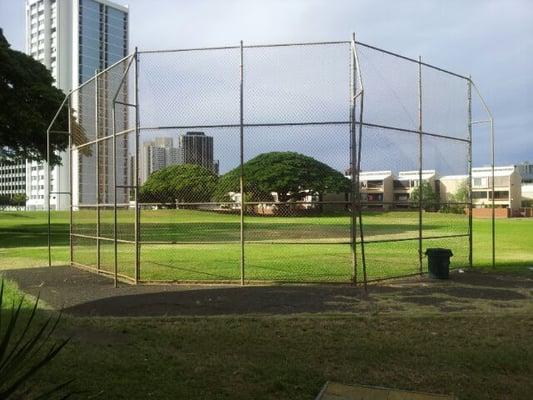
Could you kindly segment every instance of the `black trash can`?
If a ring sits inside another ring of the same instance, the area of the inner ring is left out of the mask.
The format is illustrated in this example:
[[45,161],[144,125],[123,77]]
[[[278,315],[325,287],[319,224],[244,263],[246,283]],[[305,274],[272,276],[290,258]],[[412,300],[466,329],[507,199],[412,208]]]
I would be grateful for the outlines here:
[[450,249],[438,248],[427,248],[425,254],[428,258],[428,273],[431,278],[440,279],[448,279],[449,277],[450,258],[454,255]]

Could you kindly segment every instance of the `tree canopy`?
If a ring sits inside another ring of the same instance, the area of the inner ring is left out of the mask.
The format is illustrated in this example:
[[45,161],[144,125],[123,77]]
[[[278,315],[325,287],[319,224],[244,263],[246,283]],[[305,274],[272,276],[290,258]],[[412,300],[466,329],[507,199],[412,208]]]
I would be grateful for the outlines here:
[[27,198],[26,195],[22,194],[9,195],[3,194],[4,195],[0,195],[0,209],[3,209],[9,206],[18,207],[24,207],[26,203]]
[[[327,165],[311,157],[294,152],[272,152],[261,154],[243,164],[244,174],[244,187],[245,195],[252,201],[268,200],[271,192],[276,192],[278,196],[278,201],[283,202],[299,200],[308,195],[320,195],[326,193],[341,193],[349,191],[350,181],[339,172]],[[226,197],[229,191],[240,192],[240,166],[220,177],[215,196],[220,200]]]
[[150,203],[170,203],[181,202],[185,203],[202,202],[210,201],[217,185],[218,176],[215,173],[201,166],[193,164],[184,164],[180,165],[173,165],[160,170],[152,174],[142,186],[140,192],[141,202]]
[[[11,49],[0,28],[0,161],[15,161],[27,159],[40,161],[46,159],[46,131],[51,121],[64,99],[65,94],[53,85],[54,80],[44,65],[25,54]],[[52,163],[58,163],[60,158],[52,152],[65,150],[68,144],[68,135],[55,134],[51,136]],[[67,130],[68,113],[66,109],[59,116],[54,130]]]

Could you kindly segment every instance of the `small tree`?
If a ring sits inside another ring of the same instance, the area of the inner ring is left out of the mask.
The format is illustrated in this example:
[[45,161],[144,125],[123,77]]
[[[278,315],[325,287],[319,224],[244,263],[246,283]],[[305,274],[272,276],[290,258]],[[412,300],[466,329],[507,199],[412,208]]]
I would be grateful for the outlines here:
[[426,181],[422,181],[421,185],[418,186],[413,189],[410,198],[412,202],[418,203],[421,195],[422,203],[422,208],[426,211],[433,211],[437,209],[439,201],[439,196],[435,192],[431,184]]
[[[260,154],[243,165],[244,173],[244,183],[245,199],[252,201],[268,201],[271,192],[277,193],[279,203],[300,200],[309,195],[321,197],[325,193],[343,193],[349,191],[350,181],[339,172],[327,165],[313,158],[294,152],[273,152]],[[228,192],[240,192],[240,166],[230,171],[221,177],[218,184],[215,196],[219,200],[224,198]]]
[[0,210],[2,210],[11,205],[11,197],[8,195],[0,195]]
[[24,207],[26,203],[27,199],[27,196],[24,194],[20,193],[14,195],[11,200],[12,200],[12,205],[18,207]]
[[459,185],[455,193],[449,196],[448,203],[444,211],[460,214],[464,213],[464,209],[469,200],[469,191],[468,182],[465,178]]
[[140,196],[141,202],[150,203],[184,203],[205,202],[210,201],[215,190],[218,178],[216,174],[209,170],[201,166],[192,164],[183,164],[181,165],[173,165],[155,172],[148,179],[141,187]]

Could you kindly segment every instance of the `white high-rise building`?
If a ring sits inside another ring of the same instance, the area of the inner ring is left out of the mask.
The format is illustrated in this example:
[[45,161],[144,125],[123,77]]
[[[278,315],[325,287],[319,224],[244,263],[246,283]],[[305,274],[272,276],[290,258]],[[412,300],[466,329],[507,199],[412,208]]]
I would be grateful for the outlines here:
[[[95,71],[105,69],[128,54],[128,8],[105,0],[26,0],[26,43],[27,53],[45,65],[51,72],[56,82],[56,86],[66,93],[94,76]],[[46,209],[46,178],[41,165],[35,162],[27,162],[26,171],[27,209]],[[70,202],[68,194],[55,194],[70,192],[68,170],[69,163],[68,154],[61,154],[62,165],[53,169],[51,176],[51,209],[68,209]],[[82,163],[73,162],[74,168],[73,182],[76,186],[72,192],[76,196],[84,182],[80,181],[77,171]]]
[[173,139],[168,137],[159,137],[151,141],[144,142],[140,152],[139,175],[141,185],[148,179],[150,175],[159,170],[169,166],[183,164],[182,150],[173,146]]
[[[16,162],[18,163],[0,163],[0,197],[5,198],[12,198],[16,196],[23,196],[26,192],[26,168],[24,163]],[[4,205],[0,203],[0,207]]]

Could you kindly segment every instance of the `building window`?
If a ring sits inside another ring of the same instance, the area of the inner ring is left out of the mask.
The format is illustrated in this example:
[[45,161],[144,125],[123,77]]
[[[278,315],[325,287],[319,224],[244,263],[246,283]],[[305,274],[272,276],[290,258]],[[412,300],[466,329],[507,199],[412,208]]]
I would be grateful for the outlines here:
[[485,191],[475,191],[473,192],[472,193],[472,198],[475,199],[487,199],[487,192]]
[[488,178],[473,178],[473,187],[487,187],[488,180],[486,179]]
[[[494,199],[497,200],[507,200],[509,197],[509,191],[496,191],[494,192],[495,194]],[[492,199],[492,196],[489,197]],[[492,193],[491,191],[490,193]]]

